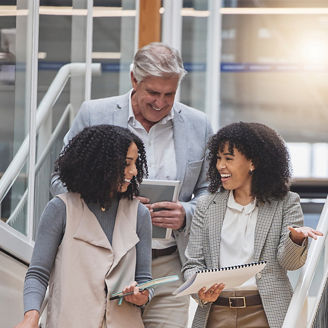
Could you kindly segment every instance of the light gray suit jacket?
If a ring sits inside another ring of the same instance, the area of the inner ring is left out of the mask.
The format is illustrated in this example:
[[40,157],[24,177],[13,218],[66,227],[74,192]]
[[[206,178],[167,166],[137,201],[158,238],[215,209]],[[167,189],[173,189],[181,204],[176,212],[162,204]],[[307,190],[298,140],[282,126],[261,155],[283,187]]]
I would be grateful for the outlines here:
[[[174,111],[173,126],[173,133],[176,156],[177,174],[177,180],[183,181],[179,196],[179,200],[185,209],[186,215],[186,224],[184,229],[173,231],[177,244],[181,261],[184,262],[185,258],[184,253],[188,240],[190,225],[198,197],[205,193],[207,188],[206,177],[207,167],[205,161],[206,146],[209,138],[213,133],[212,129],[208,120],[204,113],[175,101],[172,110]],[[88,101],[83,103],[69,131],[64,138],[65,145],[78,133],[86,127],[101,124],[110,124],[128,128],[129,102],[129,92],[125,95]],[[51,186],[51,191],[54,196],[65,191],[57,175],[52,177]]]
[[[256,280],[270,328],[281,328],[293,291],[287,275],[287,270],[295,270],[299,268],[305,263],[307,255],[307,240],[300,246],[292,242],[289,236],[288,226],[303,226],[303,215],[298,195],[290,191],[282,201],[273,200],[269,203],[259,204],[258,218],[255,231],[254,250],[254,261],[266,260],[267,264],[263,271],[256,275]],[[190,239],[186,252],[187,261],[182,269],[186,279],[196,271],[208,268],[220,268],[220,243],[222,226],[227,206],[229,192],[224,190],[216,193],[204,196],[199,199],[192,222]],[[202,328],[206,326],[211,304],[210,303],[203,306],[199,305],[197,309],[192,328]]]

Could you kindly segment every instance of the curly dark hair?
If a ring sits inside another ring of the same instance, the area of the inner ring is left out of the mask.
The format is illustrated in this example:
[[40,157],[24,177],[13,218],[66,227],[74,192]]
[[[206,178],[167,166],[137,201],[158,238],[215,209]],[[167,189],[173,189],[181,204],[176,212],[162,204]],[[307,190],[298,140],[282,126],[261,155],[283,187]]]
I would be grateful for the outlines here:
[[[98,126],[87,127],[74,137],[68,144],[61,153],[55,164],[55,169],[58,173],[61,180],[69,191],[79,193],[84,200],[88,202],[97,202],[107,209],[111,202],[114,197],[121,197],[130,199],[139,194],[138,185],[148,173],[145,150],[143,143],[141,139],[125,128],[111,125],[96,125]],[[126,154],[131,143],[135,143],[138,149],[138,158],[136,162],[137,176],[133,178],[126,192],[118,193],[118,187],[124,183],[124,171],[126,164]]]
[[239,122],[240,123],[233,123],[222,128],[211,138],[208,144],[209,152],[208,156],[209,162],[209,169],[207,175],[210,183],[208,189],[212,193],[216,192],[222,186],[221,177],[216,167],[218,151],[222,152],[226,143],[229,145],[229,152],[233,153],[234,147],[248,159],[246,160],[251,160],[255,168],[252,174],[251,195],[261,202],[270,201],[270,199],[281,199],[285,196],[289,189],[289,182],[291,175],[290,160],[288,151],[284,141],[275,131],[263,124]]

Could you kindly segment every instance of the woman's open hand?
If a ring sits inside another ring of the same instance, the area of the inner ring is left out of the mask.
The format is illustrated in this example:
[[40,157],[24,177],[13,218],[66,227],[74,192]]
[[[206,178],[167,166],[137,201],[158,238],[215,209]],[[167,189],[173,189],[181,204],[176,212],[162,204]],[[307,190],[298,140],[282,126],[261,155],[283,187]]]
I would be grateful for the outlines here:
[[133,292],[133,294],[125,296],[124,295],[124,300],[128,302],[132,303],[139,306],[146,304],[148,301],[149,292],[147,289],[142,291],[139,290],[139,287],[135,286],[137,285],[137,282],[133,282],[131,285],[124,288],[123,291],[124,294],[127,293]]
[[305,238],[310,237],[316,240],[317,238],[317,236],[323,236],[323,233],[319,231],[306,226],[303,226],[298,228],[294,228],[290,226],[288,228],[290,231],[290,237],[295,244],[301,245],[303,242]]
[[213,302],[216,301],[225,286],[223,283],[219,283],[221,284],[216,284],[212,285],[206,292],[206,288],[204,287],[198,291],[198,296],[201,301],[205,303],[209,302]]

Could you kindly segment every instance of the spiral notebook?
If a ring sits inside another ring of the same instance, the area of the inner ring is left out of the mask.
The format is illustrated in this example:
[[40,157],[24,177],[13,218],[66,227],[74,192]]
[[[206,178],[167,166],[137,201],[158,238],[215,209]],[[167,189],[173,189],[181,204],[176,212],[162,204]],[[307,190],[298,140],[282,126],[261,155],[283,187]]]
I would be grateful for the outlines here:
[[225,289],[227,289],[240,286],[245,282],[254,276],[259,272],[264,269],[267,261],[261,261],[259,262],[254,262],[246,264],[232,266],[215,269],[207,269],[196,272],[196,273],[184,282],[178,289],[172,293],[177,296],[182,296],[197,293],[202,287],[210,288],[213,284],[218,283],[225,283]]

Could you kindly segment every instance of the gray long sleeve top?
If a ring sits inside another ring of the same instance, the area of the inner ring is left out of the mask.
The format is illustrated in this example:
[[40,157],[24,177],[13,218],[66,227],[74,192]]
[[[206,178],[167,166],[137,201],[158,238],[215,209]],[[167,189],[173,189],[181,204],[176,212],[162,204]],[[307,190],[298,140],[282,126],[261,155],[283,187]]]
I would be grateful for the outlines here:
[[[51,272],[58,248],[64,235],[66,223],[66,207],[64,202],[60,198],[54,197],[47,205],[42,214],[39,225],[34,249],[30,265],[26,275],[24,287],[24,312],[31,310],[35,310],[40,311],[41,306],[48,284]],[[147,256],[144,254],[150,254],[151,244],[151,229],[152,229],[149,211],[145,206],[139,203],[137,215],[137,233],[139,240],[136,246],[136,263],[135,278],[138,284],[151,280],[151,255]],[[96,217],[111,244],[118,205],[118,201],[114,201],[108,211],[102,212],[99,205],[92,203],[87,204],[89,208]],[[150,288],[149,301],[154,291]]]

